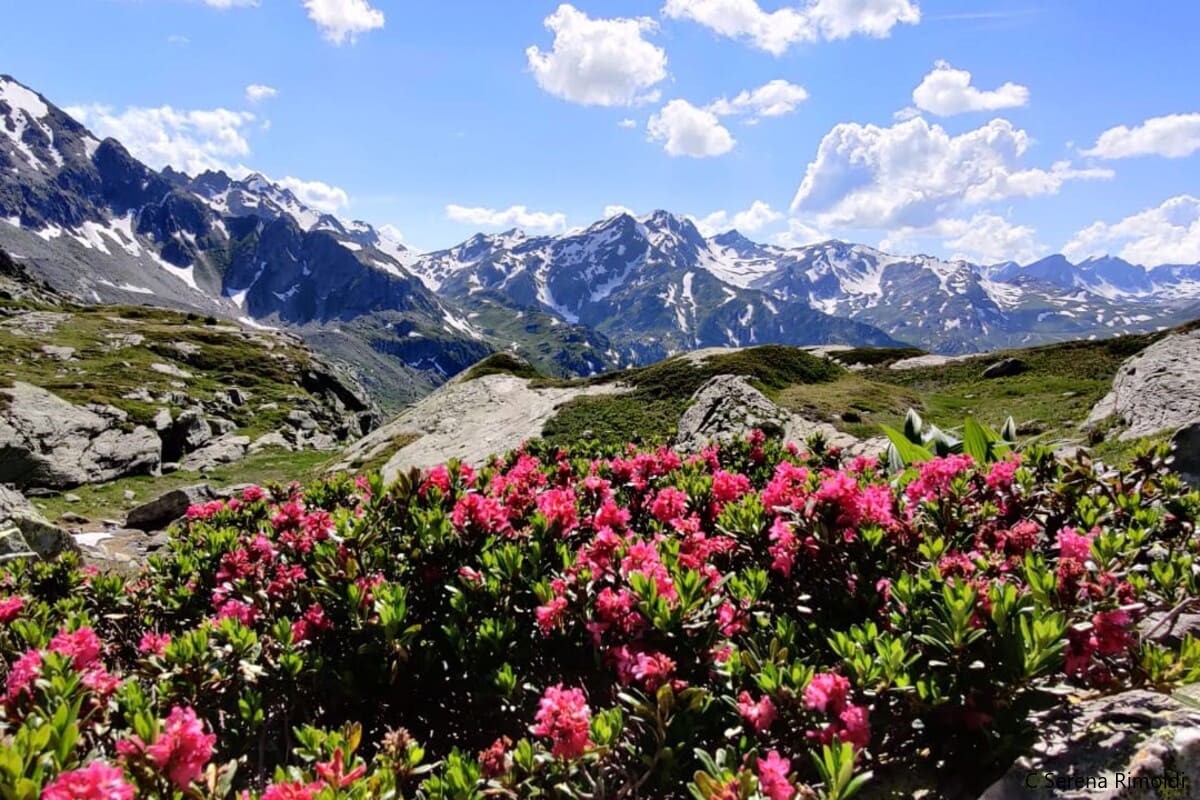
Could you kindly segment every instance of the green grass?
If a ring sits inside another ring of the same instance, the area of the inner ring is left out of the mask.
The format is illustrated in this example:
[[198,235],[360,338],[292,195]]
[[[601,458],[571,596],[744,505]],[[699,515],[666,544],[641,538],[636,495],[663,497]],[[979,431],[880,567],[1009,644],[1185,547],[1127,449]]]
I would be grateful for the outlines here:
[[[1079,428],[1096,402],[1110,390],[1113,377],[1121,363],[1156,339],[1155,335],[1118,337],[1094,342],[1081,341],[1002,352],[933,367],[904,370],[876,368],[859,373],[865,380],[893,386],[919,399],[918,411],[929,421],[944,427],[958,425],[968,414],[996,428],[1011,414],[1026,439],[1036,437],[1048,443],[1063,439],[1082,439]],[[1013,377],[985,379],[980,375],[988,365],[1008,356],[1022,359],[1030,369]]]
[[778,392],[775,401],[782,407],[797,413],[807,418],[828,421],[841,430],[860,438],[868,438],[880,435],[880,425],[896,426],[902,423],[909,408],[922,408],[922,401],[918,394],[906,388],[866,378],[857,373],[847,373],[835,381],[792,385]]
[[724,374],[742,375],[769,396],[775,396],[787,387],[802,384],[833,382],[847,373],[832,362],[793,347],[769,345],[713,356],[703,361],[695,361],[685,356],[677,356],[647,367],[610,373],[574,383],[578,385],[597,385],[619,381],[632,387],[628,393],[576,398],[564,404],[543,428],[543,438],[554,444],[567,444],[586,439],[604,445],[618,445],[631,440],[651,444],[668,442],[675,435],[678,421],[694,393],[712,377]]
[[[249,456],[238,462],[218,467],[205,474],[189,471],[180,471],[159,477],[141,475],[124,478],[104,484],[79,487],[57,495],[35,498],[32,502],[53,522],[66,512],[79,514],[94,522],[106,519],[121,521],[128,510],[173,489],[205,482],[217,488],[247,483],[265,484],[273,482],[288,483],[294,480],[304,482],[317,478],[331,459],[331,453],[315,451],[288,452],[280,450],[266,450]],[[123,499],[125,490],[134,491],[135,497],[132,501]],[[72,503],[65,500],[68,494],[77,495],[81,500]]]

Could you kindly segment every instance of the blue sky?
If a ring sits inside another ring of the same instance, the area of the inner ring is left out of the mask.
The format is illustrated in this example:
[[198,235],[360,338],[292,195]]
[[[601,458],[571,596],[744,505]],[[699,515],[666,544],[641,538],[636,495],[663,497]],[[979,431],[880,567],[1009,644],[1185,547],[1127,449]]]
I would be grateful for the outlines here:
[[1030,258],[1065,249],[1073,258],[1112,251],[1144,264],[1200,260],[1200,95],[1194,90],[1200,55],[1190,38],[1200,26],[1200,3],[993,0],[576,0],[572,5],[532,0],[0,0],[0,68],[78,114],[98,133],[115,135],[155,167],[253,169],[288,183],[305,197],[344,216],[395,226],[418,249],[451,245],[478,230],[559,230],[589,223],[620,206],[642,214],[659,207],[696,217],[707,232],[738,226],[756,240],[800,244],[833,235],[890,249],[992,261]]

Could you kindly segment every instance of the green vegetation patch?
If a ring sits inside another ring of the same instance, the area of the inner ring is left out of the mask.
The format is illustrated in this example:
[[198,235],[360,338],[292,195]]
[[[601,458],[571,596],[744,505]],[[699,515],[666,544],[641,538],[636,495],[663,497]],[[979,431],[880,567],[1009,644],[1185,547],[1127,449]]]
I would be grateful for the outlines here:
[[508,374],[521,378],[533,380],[544,376],[533,366],[519,357],[507,352],[497,352],[485,358],[470,368],[464,376],[463,381],[471,381],[488,375],[499,374]]
[[[0,385],[9,386],[16,381],[32,383],[76,404],[98,403],[117,407],[129,415],[129,425],[150,424],[161,405],[145,400],[143,391],[156,397],[168,392],[182,391],[195,401],[210,401],[216,393],[236,386],[249,394],[249,403],[229,412],[240,434],[254,436],[279,428],[288,413],[307,393],[297,382],[301,372],[312,363],[308,350],[287,337],[261,332],[249,332],[196,315],[148,307],[97,306],[65,308],[46,312],[47,322],[31,323],[27,314],[7,314],[0,322],[0,361],[6,365],[0,376]],[[60,359],[43,347],[70,348],[69,355]]]
[[813,355],[799,348],[777,345],[768,345],[700,358],[677,356],[647,367],[611,373],[574,383],[578,385],[596,385],[619,381],[632,387],[628,393],[577,398],[564,404],[544,426],[543,437],[552,443],[565,446],[583,439],[606,446],[632,441],[654,444],[665,443],[675,436],[678,420],[696,391],[714,376],[727,374],[744,376],[761,391],[773,397],[789,386],[832,382],[846,374],[845,370],[827,359]]
[[[239,462],[220,466],[206,473],[182,470],[158,477],[143,475],[127,477],[103,484],[82,486],[61,494],[36,499],[35,504],[49,520],[56,521],[65,511],[79,514],[94,522],[106,519],[123,520],[128,510],[171,490],[200,483],[207,483],[217,488],[249,483],[258,484],[304,482],[317,479],[331,457],[330,453],[310,450],[297,452],[272,449],[248,455]],[[124,494],[127,490],[134,492],[134,499],[126,500]],[[78,501],[68,502],[67,495],[78,497]]]

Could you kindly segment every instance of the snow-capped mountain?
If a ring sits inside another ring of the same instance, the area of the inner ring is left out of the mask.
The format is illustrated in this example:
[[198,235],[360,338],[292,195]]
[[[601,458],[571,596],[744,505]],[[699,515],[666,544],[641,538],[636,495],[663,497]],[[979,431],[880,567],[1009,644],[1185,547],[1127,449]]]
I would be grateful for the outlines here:
[[[560,236],[529,237],[517,230],[494,236],[478,235],[458,247],[417,257],[409,268],[445,297],[470,306],[482,298],[524,309],[533,308],[605,333],[623,358],[637,362],[694,347],[771,342],[810,344],[838,341],[882,343],[888,338],[943,352],[969,352],[1045,341],[1139,331],[1180,322],[1200,314],[1200,266],[1144,269],[1112,257],[1075,264],[1058,255],[1024,267],[1013,263],[987,266],[923,256],[894,256],[866,246],[832,241],[792,249],[756,243],[734,230],[705,239],[688,219],[660,211],[643,217],[621,214]],[[864,327],[846,329],[847,320]]]
[[413,254],[366,223],[344,221],[305,206],[293,193],[257,174],[238,180],[214,171],[193,178],[173,170],[155,171],[133,158],[117,140],[100,140],[43,97],[8,77],[0,77],[0,245],[53,285],[89,302],[156,303],[234,318],[252,325],[291,326],[351,359],[370,364],[378,379],[425,386],[446,378],[493,350],[482,334],[451,305],[442,301],[404,268]]
[[155,303],[238,319],[248,325],[290,326],[326,353],[358,365],[366,380],[400,398],[421,391],[494,350],[509,349],[562,374],[584,374],[656,360],[672,353],[700,347],[769,343],[878,345],[913,344],[941,352],[979,351],[1004,346],[1153,329],[1200,316],[1200,265],[1169,265],[1148,270],[1110,256],[1074,264],[1060,255],[1029,264],[978,265],[923,256],[901,256],[835,240],[792,249],[757,243],[734,231],[705,238],[690,219],[662,211],[638,217],[623,213],[557,236],[530,236],[518,230],[476,235],[454,247],[421,255],[365,221],[348,221],[312,208],[283,185],[257,173],[239,177],[211,171],[193,177],[168,168],[158,172],[137,161],[118,141],[98,138],[47,99],[10,78],[0,76],[0,247],[14,255],[33,273],[86,302]]
[[869,325],[830,316],[805,301],[795,302],[731,282],[723,271],[746,269],[720,246],[704,238],[690,220],[661,211],[642,217],[619,214],[577,231],[558,236],[529,237],[516,230],[495,236],[478,235],[458,247],[419,256],[409,267],[444,297],[476,310],[485,305],[535,310],[601,333],[612,343],[617,363],[645,363],[679,351],[710,346],[740,346],[765,343],[815,344],[845,342],[886,346],[898,343]]

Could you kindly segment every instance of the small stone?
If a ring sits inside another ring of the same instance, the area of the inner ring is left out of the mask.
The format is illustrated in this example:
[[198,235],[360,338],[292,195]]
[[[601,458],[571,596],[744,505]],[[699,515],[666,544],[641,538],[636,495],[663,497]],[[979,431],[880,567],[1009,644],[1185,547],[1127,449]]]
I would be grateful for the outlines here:
[[131,501],[136,498],[136,494],[133,490],[127,489],[123,493],[123,498],[127,501]]
[[61,514],[59,517],[61,521],[72,524],[86,524],[90,522],[88,518],[82,515],[69,511]]
[[82,501],[82,499],[79,495],[72,493],[67,493],[64,497],[65,502],[74,504]]

